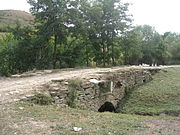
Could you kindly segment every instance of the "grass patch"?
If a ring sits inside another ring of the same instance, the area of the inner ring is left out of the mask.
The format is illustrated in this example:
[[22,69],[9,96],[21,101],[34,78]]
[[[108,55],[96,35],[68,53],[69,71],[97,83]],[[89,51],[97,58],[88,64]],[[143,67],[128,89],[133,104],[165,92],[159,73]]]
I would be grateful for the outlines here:
[[132,114],[154,114],[165,113],[176,112],[180,111],[180,68],[169,68],[168,67],[167,72],[161,71],[155,75],[154,74],[153,81],[152,81],[134,90],[129,96],[129,97],[121,107],[121,111],[120,112]]
[[[148,128],[142,124],[142,117],[133,115],[117,114],[108,112],[104,113],[93,112],[84,110],[79,110],[67,107],[63,107],[59,105],[53,105],[43,106],[35,104],[31,104],[26,102],[25,103],[21,103],[8,105],[7,109],[3,113],[3,119],[0,120],[4,125],[4,134],[10,135],[15,133],[18,134],[30,134],[34,135],[47,134],[60,135],[58,134],[65,135],[69,135],[80,134],[85,135],[89,134],[94,135],[104,135],[108,134],[123,135],[128,135],[137,130],[144,130]],[[83,130],[77,133],[73,131],[73,127],[81,127]]]
[[[0,131],[3,130],[2,135],[12,135],[16,134],[21,135],[29,134],[34,135],[88,135],[134,135],[134,133],[148,131],[149,129],[148,125],[143,122],[147,120],[158,119],[170,120],[172,124],[175,119],[177,122],[178,118],[176,117],[156,117],[132,115],[116,113],[111,113],[107,112],[103,113],[94,112],[83,110],[79,110],[60,105],[57,104],[45,106],[38,105],[26,102],[24,103],[12,104],[6,105],[4,110],[0,112],[0,123],[2,123],[0,127]],[[83,129],[79,132],[74,132],[72,127],[79,127]],[[1,128],[2,125],[2,130]]]

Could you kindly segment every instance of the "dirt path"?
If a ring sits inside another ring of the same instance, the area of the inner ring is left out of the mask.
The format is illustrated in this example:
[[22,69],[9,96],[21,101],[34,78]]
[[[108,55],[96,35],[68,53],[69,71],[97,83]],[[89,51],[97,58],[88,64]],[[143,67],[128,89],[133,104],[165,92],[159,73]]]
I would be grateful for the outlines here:
[[147,127],[147,130],[143,131],[142,129],[142,131],[138,131],[133,134],[136,135],[179,135],[180,131],[180,121],[176,120],[171,120],[155,119],[146,119],[148,120],[144,120],[143,124]]
[[[0,78],[0,104],[6,103],[8,102],[17,101],[25,96],[29,96],[33,90],[42,85],[56,78],[61,79],[67,79],[80,76],[80,77],[85,76],[93,75],[93,74],[101,72],[113,72],[113,71],[126,69],[133,68],[151,68],[149,67],[138,67],[132,66],[134,67],[124,67],[106,68],[100,68],[82,69],[77,69],[65,71],[60,71],[56,73],[54,73],[43,75],[34,76],[30,77],[18,78]],[[157,67],[160,68],[168,68],[166,67]],[[150,67],[153,68],[158,68],[156,67]]]
[[94,74],[98,72],[110,72],[121,69],[119,68],[112,68],[114,69],[108,68],[94,68],[92,69],[79,69],[68,71],[60,71],[60,72],[43,75],[29,77],[19,78],[0,78],[0,104],[8,102],[17,101],[21,96],[21,98],[26,95],[27,96],[35,89],[43,84],[44,84],[51,81],[53,79],[57,79],[55,78],[62,79],[68,79],[74,77],[82,76],[86,76]]

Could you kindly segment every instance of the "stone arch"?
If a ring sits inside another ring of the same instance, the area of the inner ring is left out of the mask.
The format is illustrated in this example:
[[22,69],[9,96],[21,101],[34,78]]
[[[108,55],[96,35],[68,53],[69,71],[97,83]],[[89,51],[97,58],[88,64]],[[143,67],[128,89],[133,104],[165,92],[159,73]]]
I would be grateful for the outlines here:
[[102,105],[101,106],[98,110],[98,112],[115,112],[115,108],[113,104],[112,103],[107,101],[108,102],[106,102]]

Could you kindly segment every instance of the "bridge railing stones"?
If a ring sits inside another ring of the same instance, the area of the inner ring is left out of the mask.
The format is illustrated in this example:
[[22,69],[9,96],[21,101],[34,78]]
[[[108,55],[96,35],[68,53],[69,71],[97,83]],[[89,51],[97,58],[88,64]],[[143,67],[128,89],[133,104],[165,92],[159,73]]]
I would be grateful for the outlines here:
[[49,92],[51,96],[55,99],[55,102],[65,104],[67,104],[67,101],[70,87],[72,87],[71,83],[74,81],[79,83],[77,88],[75,86],[77,96],[76,100],[76,104],[78,108],[96,111],[106,102],[110,102],[116,107],[118,103],[125,95],[125,90],[126,88],[131,89],[138,86],[144,84],[142,83],[148,82],[153,79],[152,78],[151,71],[142,69],[128,69],[130,70],[121,71],[117,71],[110,73],[103,73],[103,75],[96,74],[92,76],[85,78],[74,78],[66,80],[59,79],[53,80],[50,82],[46,88]]

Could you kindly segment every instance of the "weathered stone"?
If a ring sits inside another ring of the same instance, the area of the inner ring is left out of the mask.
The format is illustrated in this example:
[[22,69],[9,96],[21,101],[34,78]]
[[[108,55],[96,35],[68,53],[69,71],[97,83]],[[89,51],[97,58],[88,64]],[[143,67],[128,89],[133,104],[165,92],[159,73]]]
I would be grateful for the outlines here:
[[22,76],[17,74],[15,75],[10,76],[13,78],[20,78]]
[[102,81],[95,79],[90,79],[89,82],[96,84],[100,83]]
[[44,70],[44,72],[48,74],[52,73],[52,70]]
[[[100,107],[102,105],[106,102],[111,102],[115,107],[119,101],[124,97],[126,88],[130,89],[149,81],[152,79],[151,74],[149,71],[138,69],[140,70],[133,70],[119,71],[111,73],[106,73],[99,75],[99,73],[97,77],[92,76],[87,78],[81,79],[81,84],[77,87],[79,88],[75,88],[75,93],[77,97],[76,101],[79,108],[84,109],[97,111]],[[57,79],[53,79],[52,81],[47,88],[50,94],[54,97],[55,101],[55,102],[64,103],[62,104],[67,103],[67,101],[69,94],[70,90],[69,89],[69,80]]]
[[64,81],[66,82],[62,82],[62,84],[67,85],[70,83],[68,82]]
[[89,82],[84,82],[86,83],[82,83],[81,86],[84,90],[85,89],[91,88],[95,85],[93,83]]
[[51,91],[50,94],[52,96],[56,96],[57,94],[57,92]]
[[54,87],[53,86],[52,91],[57,91],[61,89],[58,87]]
[[63,82],[65,80],[63,79],[56,78],[51,80],[53,82]]

